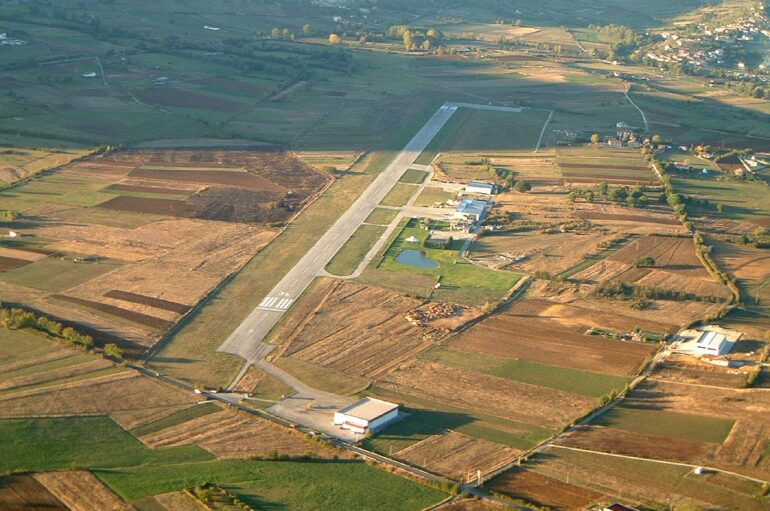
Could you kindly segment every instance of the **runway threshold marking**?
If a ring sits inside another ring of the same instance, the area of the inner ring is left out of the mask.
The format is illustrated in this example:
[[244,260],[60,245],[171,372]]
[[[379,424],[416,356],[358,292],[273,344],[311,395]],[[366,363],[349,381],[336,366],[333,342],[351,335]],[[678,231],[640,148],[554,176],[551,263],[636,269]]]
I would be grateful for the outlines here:
[[268,296],[263,299],[259,304],[258,308],[268,310],[272,310],[285,311],[290,307],[294,300],[290,298],[282,298],[278,297]]

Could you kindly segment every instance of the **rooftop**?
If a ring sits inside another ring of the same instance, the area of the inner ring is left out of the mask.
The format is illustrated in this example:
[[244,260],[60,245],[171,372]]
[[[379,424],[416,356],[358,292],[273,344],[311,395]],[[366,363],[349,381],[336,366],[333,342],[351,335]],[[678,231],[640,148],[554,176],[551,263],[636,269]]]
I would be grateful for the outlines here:
[[482,216],[487,206],[487,201],[478,200],[464,199],[457,209],[456,212],[460,214]]
[[703,348],[710,349],[718,350],[719,348],[727,339],[725,335],[712,331],[705,331],[700,337],[697,342],[698,346]]
[[494,188],[494,184],[481,181],[473,180],[467,183],[466,187],[475,187],[479,188],[492,189]]
[[341,410],[340,413],[368,421],[372,421],[393,410],[398,408],[399,405],[373,398],[367,397]]

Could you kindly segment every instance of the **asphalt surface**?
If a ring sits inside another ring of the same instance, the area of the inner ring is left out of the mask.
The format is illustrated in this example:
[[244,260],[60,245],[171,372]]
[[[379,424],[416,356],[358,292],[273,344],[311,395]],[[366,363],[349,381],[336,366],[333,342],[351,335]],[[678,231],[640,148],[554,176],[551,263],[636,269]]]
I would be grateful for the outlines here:
[[225,341],[217,350],[243,357],[248,364],[265,358],[275,347],[262,342],[281,317],[317,276],[323,273],[324,268],[415,161],[459,107],[448,103],[440,107],[387,168],[380,174],[351,206],[284,277]]

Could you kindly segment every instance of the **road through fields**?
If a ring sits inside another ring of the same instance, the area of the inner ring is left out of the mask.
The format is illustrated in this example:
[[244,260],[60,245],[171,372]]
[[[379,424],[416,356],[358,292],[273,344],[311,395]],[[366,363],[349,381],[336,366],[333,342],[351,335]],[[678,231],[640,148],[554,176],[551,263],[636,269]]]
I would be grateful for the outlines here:
[[283,315],[301,294],[324,269],[327,264],[342,247],[410,167],[457,110],[458,105],[445,102],[407,144],[391,164],[378,176],[352,205],[270,292],[262,301],[232,333],[218,349],[218,351],[239,355],[247,361],[246,366],[265,357],[275,347],[262,341]]

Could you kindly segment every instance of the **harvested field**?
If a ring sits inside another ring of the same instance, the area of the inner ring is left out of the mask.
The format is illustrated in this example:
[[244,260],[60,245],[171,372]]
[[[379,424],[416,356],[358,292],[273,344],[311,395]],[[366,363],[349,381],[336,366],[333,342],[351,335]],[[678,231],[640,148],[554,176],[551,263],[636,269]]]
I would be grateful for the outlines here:
[[585,234],[566,233],[544,234],[534,231],[495,235],[488,235],[478,239],[472,246],[472,257],[490,267],[512,270],[532,274],[542,270],[556,276],[579,264],[590,254],[600,250],[597,244],[609,238],[598,231]]
[[97,302],[69,296],[57,295],[52,295],[53,298],[89,308],[123,319],[159,330],[164,330],[171,326],[172,322],[137,312],[125,309],[101,302]]
[[513,469],[493,479],[489,486],[491,490],[507,496],[524,500],[540,506],[561,510],[584,509],[603,497],[601,493],[585,488],[577,486],[528,470]]
[[444,366],[440,364],[418,360],[403,365],[383,377],[377,384],[382,387],[421,398],[518,422],[551,428],[559,428],[577,416],[581,416],[594,407],[596,403],[594,399],[565,392]]
[[182,491],[165,493],[132,501],[135,508],[140,511],[208,511],[205,507]]
[[653,374],[653,378],[669,381],[721,387],[735,388],[735,389],[744,387],[746,382],[746,376],[730,369],[693,361],[693,357],[678,355],[670,355],[665,362],[657,366]]
[[210,95],[205,95],[183,90],[178,88],[164,87],[155,87],[138,91],[134,93],[142,102],[167,107],[204,109],[232,113],[236,113],[245,107],[243,104],[233,101],[217,98]]
[[620,214],[612,214],[596,212],[579,212],[577,216],[582,219],[601,224],[609,223],[654,224],[680,227],[680,223],[677,219],[670,216],[643,214],[644,215]]
[[107,187],[106,190],[113,191],[122,191],[144,193],[146,193],[176,195],[187,195],[192,191],[179,188],[172,188],[153,186],[149,186],[130,184],[115,184]]
[[[665,289],[701,296],[715,297],[725,299],[729,297],[729,291],[709,274],[695,254],[695,248],[691,239],[687,238],[656,236],[649,236],[631,243],[619,251],[593,266],[572,276],[573,279],[587,281],[613,281]],[[639,258],[648,256],[654,259],[654,268],[636,268],[633,263]]]
[[170,414],[197,401],[196,397],[191,393],[181,391],[166,384],[144,377],[133,371],[126,370],[117,373],[74,381],[57,385],[31,389],[0,397],[0,417],[99,415],[109,414],[125,428],[130,429]]
[[283,356],[294,358],[331,369],[368,378],[377,378],[429,348],[446,335],[447,331],[437,329],[430,326],[417,326],[407,321],[406,314],[420,306],[422,302],[385,289],[349,282],[325,281],[313,288],[314,299],[307,298],[309,303],[317,304],[315,311],[308,315],[300,312],[301,322],[287,323],[278,336],[285,342]]
[[27,265],[33,262],[26,259],[19,259],[0,255],[0,272],[20,268]]
[[35,474],[34,478],[62,501],[70,511],[134,511],[133,507],[118,497],[89,471],[76,471],[47,472]]
[[276,401],[295,393],[292,388],[268,374],[254,366],[250,366],[244,375],[238,382],[235,391],[245,393],[257,398]]
[[177,200],[140,197],[123,196],[119,196],[98,205],[102,208],[151,214],[172,216],[177,217],[184,217],[188,208],[185,202]]
[[105,297],[114,298],[133,303],[137,303],[147,305],[152,307],[175,312],[179,314],[183,314],[190,310],[189,306],[175,302],[133,293],[117,290],[112,290],[104,294]]
[[[163,331],[249,260],[275,236],[277,227],[291,220],[328,182],[330,177],[314,169],[292,154],[270,146],[254,150],[147,150],[110,153],[67,165],[14,188],[12,193],[0,194],[0,209],[13,209],[25,214],[14,228],[45,251],[60,253],[63,257],[32,258],[19,256],[16,249],[0,252],[0,269],[3,281],[13,285],[11,299],[53,316],[64,309],[61,301],[49,299],[55,294],[65,296],[69,303],[78,302],[73,315],[81,327],[103,332],[105,337],[123,337],[142,345],[152,345]],[[76,265],[75,257],[95,262]],[[115,295],[113,290],[131,294]]]
[[0,508],[6,511],[69,511],[69,508],[52,493],[30,475],[7,475],[0,477]]
[[592,182],[597,183],[602,182],[625,185],[632,184],[657,184],[658,180],[647,162],[642,159],[640,151],[636,149],[611,149],[604,147],[575,147],[557,148],[557,161],[566,182]]
[[311,451],[327,458],[339,453],[333,449],[309,443],[302,434],[276,425],[256,417],[230,410],[223,410],[212,414],[208,414],[139,438],[152,448],[163,448],[197,444],[222,459],[248,459],[258,456],[267,456],[272,450],[284,455],[300,455]]
[[608,314],[581,307],[535,299],[517,300],[505,311],[488,318],[465,331],[452,341],[453,345],[461,349],[509,358],[528,360],[545,364],[623,376],[634,374],[655,350],[653,345],[618,341],[584,334],[588,328],[599,326],[623,332],[632,331],[636,326],[652,330],[665,331],[671,326],[657,324],[618,314]]
[[482,500],[474,498],[463,498],[463,499],[450,502],[442,505],[436,508],[436,511],[503,511],[507,509],[506,505],[495,503],[488,500]]
[[395,453],[395,457],[455,480],[464,482],[476,477],[476,471],[480,470],[484,474],[497,467],[515,459],[522,452],[451,431],[445,434],[431,436],[404,449]]
[[[667,412],[682,416],[691,417],[692,426],[681,426],[676,429],[663,430],[667,436],[680,437],[688,431],[692,439],[701,440],[710,438],[706,434],[712,435],[712,441],[722,443],[714,452],[711,464],[726,466],[748,474],[761,474],[770,467],[770,462],[764,454],[766,444],[770,439],[770,393],[760,389],[735,389],[712,387],[704,387],[667,381],[651,380],[643,383],[630,396],[624,406],[659,413]],[[721,424],[735,422],[724,439],[725,427]],[[646,422],[649,427],[661,427],[658,420]],[[643,425],[638,419],[631,422],[637,429]]]
[[640,507],[660,507],[664,505],[692,503],[702,508],[711,508],[738,509],[750,511],[761,511],[767,509],[767,504],[757,500],[754,496],[743,493],[725,491],[724,487],[717,486],[699,477],[691,477],[692,469],[687,467],[667,465],[641,460],[626,459],[585,452],[571,451],[558,449],[551,449],[534,459],[530,469],[545,476],[562,481],[569,480],[571,484],[614,496],[621,492],[625,502]]
[[560,444],[585,449],[647,458],[686,462],[694,464],[707,464],[718,444],[680,438],[642,433],[619,428],[610,428],[599,426],[592,426],[572,433]]
[[770,252],[747,245],[742,245],[716,240],[708,239],[707,243],[713,246],[712,256],[719,267],[735,278],[743,293],[743,299],[753,308],[761,309],[766,313],[770,308],[770,265]]

